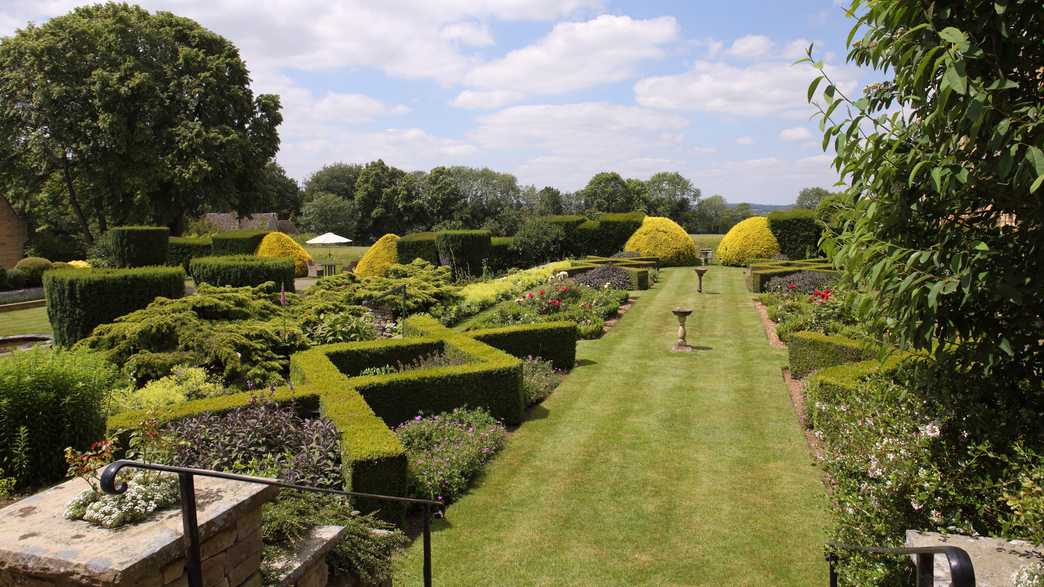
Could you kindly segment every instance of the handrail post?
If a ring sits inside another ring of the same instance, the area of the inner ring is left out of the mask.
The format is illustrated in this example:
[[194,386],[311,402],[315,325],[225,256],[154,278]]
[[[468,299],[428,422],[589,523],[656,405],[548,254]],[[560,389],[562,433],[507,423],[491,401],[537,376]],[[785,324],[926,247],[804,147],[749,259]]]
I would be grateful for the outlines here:
[[425,503],[423,515],[423,554],[424,558],[423,565],[423,575],[425,587],[432,587],[431,537],[430,523],[431,511],[430,504]]
[[184,536],[187,541],[186,550],[186,574],[190,587],[203,587],[200,539],[197,517],[196,498],[194,488],[194,478],[191,473],[179,472],[179,485]]
[[930,553],[918,553],[916,556],[916,583],[917,587],[934,587],[934,555]]
[[837,554],[830,552],[825,556],[828,563],[829,573],[829,587],[838,587],[838,579],[836,567],[836,563],[838,559]]

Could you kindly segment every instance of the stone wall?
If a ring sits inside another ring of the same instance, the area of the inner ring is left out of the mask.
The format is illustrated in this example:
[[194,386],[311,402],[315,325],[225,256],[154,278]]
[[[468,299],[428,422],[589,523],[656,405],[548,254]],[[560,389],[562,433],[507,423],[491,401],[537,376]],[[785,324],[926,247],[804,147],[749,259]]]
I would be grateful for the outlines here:
[[5,198],[0,195],[0,268],[11,268],[24,256],[24,246],[27,239],[27,226],[25,222],[13,209]]

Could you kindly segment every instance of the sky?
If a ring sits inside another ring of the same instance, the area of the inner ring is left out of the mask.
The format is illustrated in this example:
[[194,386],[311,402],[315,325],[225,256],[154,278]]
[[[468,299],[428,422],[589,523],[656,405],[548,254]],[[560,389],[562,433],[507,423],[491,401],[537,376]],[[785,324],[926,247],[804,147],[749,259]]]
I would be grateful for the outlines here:
[[[400,168],[427,170],[440,165],[484,166],[515,174],[522,184],[547,185],[570,191],[582,188],[594,173],[608,170],[643,179],[659,171],[679,171],[706,195],[722,194],[731,202],[790,204],[803,186],[830,187],[837,180],[805,94],[814,72],[808,64],[792,65],[811,42],[839,87],[851,94],[879,77],[844,62],[845,39],[852,24],[837,0],[624,1],[609,0],[143,0],[140,5],[189,17],[236,43],[251,72],[254,92],[280,94],[284,116],[278,160],[292,177],[302,180],[324,165],[336,162],[364,163],[379,158]],[[10,35],[30,21],[39,24],[84,2],[73,0],[0,0],[0,36]]]

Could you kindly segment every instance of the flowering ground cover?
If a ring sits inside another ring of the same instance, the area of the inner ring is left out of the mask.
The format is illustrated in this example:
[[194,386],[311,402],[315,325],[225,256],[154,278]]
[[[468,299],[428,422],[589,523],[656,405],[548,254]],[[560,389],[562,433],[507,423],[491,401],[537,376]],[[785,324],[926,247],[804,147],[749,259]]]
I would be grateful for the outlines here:
[[[640,302],[603,338],[578,344],[578,365],[550,397],[530,412],[530,416],[486,469],[481,481],[447,511],[447,520],[436,522],[433,542],[435,582],[447,584],[654,584],[727,585],[799,585],[826,584],[826,567],[822,560],[823,528],[827,523],[825,490],[811,460],[780,374],[786,352],[769,346],[745,288],[742,269],[716,268],[705,278],[703,296],[696,293],[696,277],[689,269],[666,269],[657,288],[639,293]],[[670,310],[680,304],[695,308],[687,324],[694,353],[670,353],[678,325]],[[396,584],[419,584],[421,545],[416,542],[397,563]]]

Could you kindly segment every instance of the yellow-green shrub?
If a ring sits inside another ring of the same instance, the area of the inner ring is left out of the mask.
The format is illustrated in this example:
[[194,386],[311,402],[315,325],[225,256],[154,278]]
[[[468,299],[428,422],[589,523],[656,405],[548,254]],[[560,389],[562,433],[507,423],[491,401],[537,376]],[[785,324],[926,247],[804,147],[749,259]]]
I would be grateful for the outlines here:
[[763,216],[754,216],[746,219],[735,225],[722,239],[715,254],[721,264],[726,265],[745,265],[750,261],[757,258],[769,258],[774,257],[780,253],[780,247],[775,237],[770,230],[767,218]]
[[262,240],[255,254],[260,257],[288,257],[294,260],[294,277],[304,277],[308,275],[308,266],[312,262],[312,258],[306,250],[289,236],[281,232],[273,232],[266,235]]
[[355,269],[355,274],[361,277],[374,276],[383,276],[389,267],[398,262],[397,245],[398,236],[389,233],[381,237],[366,253],[360,260]]
[[698,257],[698,252],[692,239],[682,227],[669,218],[646,216],[640,227],[633,233],[624,246],[625,251],[636,252],[644,256],[658,257],[662,266],[678,266],[695,265]]

